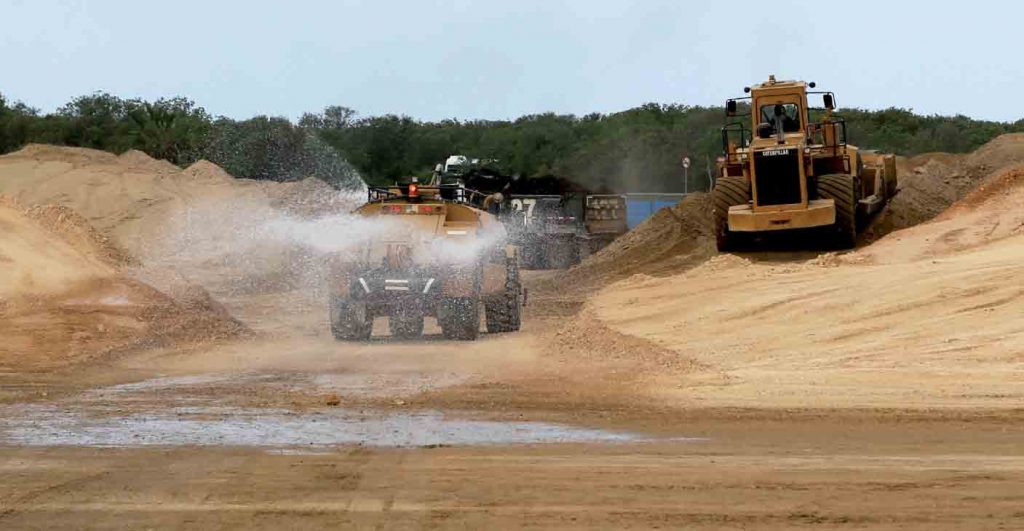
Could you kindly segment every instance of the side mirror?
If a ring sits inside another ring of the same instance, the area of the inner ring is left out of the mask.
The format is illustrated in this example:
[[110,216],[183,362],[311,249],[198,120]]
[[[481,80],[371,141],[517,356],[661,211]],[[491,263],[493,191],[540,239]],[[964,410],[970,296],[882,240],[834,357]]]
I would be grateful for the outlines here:
[[757,136],[762,139],[766,139],[771,138],[773,130],[773,126],[768,123],[760,123],[757,128]]
[[729,99],[726,103],[726,114],[729,116],[734,116],[737,112],[737,104],[736,100]]
[[829,110],[835,109],[835,105],[834,98],[832,94],[824,94],[823,99],[825,108]]

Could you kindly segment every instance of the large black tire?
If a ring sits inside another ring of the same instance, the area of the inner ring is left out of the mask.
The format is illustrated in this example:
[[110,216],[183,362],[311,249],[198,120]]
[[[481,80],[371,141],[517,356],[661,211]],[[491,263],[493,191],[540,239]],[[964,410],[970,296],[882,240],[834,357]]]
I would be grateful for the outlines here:
[[485,305],[486,325],[488,333],[501,333],[514,332],[519,330],[521,326],[521,296],[517,295],[513,296],[505,295],[490,302]]
[[750,200],[750,186],[744,177],[729,176],[727,177],[719,177],[716,181],[712,192],[713,208],[717,248],[719,252],[728,252],[736,249],[738,237],[728,229],[728,211],[731,206],[744,205],[748,204]]
[[502,333],[518,331],[521,327],[522,286],[520,280],[517,259],[515,257],[507,259],[505,293],[501,296],[490,300],[485,306],[485,312],[486,328],[489,333]]
[[417,310],[411,310],[407,312],[399,312],[389,316],[389,330],[391,335],[403,339],[414,339],[419,337],[423,334],[424,326],[424,317],[423,313]]
[[857,228],[857,207],[858,199],[857,195],[858,185],[856,176],[848,174],[828,174],[818,177],[817,188],[818,197],[825,199],[831,199],[835,202],[836,214],[835,230],[837,247],[846,249],[856,246]]
[[478,338],[480,329],[479,300],[473,297],[443,298],[439,312],[439,323],[442,329],[443,336],[447,339],[464,340],[474,340]]
[[329,302],[330,326],[333,337],[338,340],[351,341],[364,341],[369,339],[372,333],[373,318],[367,311],[366,304],[339,297],[332,297]]

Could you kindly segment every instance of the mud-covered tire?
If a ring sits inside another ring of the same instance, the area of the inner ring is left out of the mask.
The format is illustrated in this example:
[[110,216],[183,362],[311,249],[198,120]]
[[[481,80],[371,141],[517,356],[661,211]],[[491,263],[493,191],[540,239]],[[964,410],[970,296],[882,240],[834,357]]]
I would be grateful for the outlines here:
[[414,339],[422,336],[424,328],[424,316],[422,312],[417,312],[400,313],[389,316],[389,331],[392,336],[403,339]]
[[836,216],[835,229],[836,245],[841,248],[852,248],[856,245],[857,229],[857,190],[858,184],[855,176],[848,174],[828,174],[819,177],[817,184],[817,195],[823,199],[831,199],[835,202]]
[[504,333],[518,331],[521,327],[522,288],[517,280],[507,282],[504,294],[500,297],[492,299],[485,305],[485,320],[488,333]]
[[750,200],[750,190],[748,182],[744,177],[729,176],[727,177],[719,177],[716,181],[712,193],[714,222],[717,248],[719,252],[728,252],[736,249],[738,237],[728,229],[728,211],[731,206],[744,205],[748,204]]
[[459,298],[448,298],[441,301],[439,320],[443,335],[446,339],[463,340],[475,340],[479,337],[480,323],[480,304],[478,298],[463,297]]
[[[505,268],[506,268],[504,292],[501,296],[490,298],[485,305],[485,320],[488,333],[504,333],[518,331],[521,326],[521,313],[523,290],[521,282],[518,259],[518,253],[506,258]],[[577,240],[582,244],[586,244],[586,240]]]
[[510,296],[506,295],[492,302],[488,303],[485,307],[486,328],[488,333],[501,333],[514,332],[519,330],[521,326],[521,300],[519,296]]
[[349,341],[364,341],[369,339],[372,333],[373,317],[367,313],[366,304],[339,297],[332,297],[329,303],[329,311],[330,327],[333,337],[338,340]]

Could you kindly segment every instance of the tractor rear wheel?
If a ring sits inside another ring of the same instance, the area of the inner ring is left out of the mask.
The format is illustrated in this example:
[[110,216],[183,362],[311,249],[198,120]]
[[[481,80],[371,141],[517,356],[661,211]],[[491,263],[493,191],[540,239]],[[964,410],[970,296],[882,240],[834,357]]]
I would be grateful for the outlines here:
[[448,298],[441,301],[439,311],[439,323],[442,329],[443,336],[447,339],[466,340],[476,340],[479,335],[480,324],[479,309],[479,299],[474,297],[460,297],[458,298]]
[[485,305],[486,328],[488,333],[502,333],[518,331],[521,326],[521,299],[519,295],[510,295],[506,294],[490,302]]
[[712,194],[717,249],[721,252],[727,252],[736,249],[737,235],[728,229],[728,211],[731,206],[744,205],[748,204],[750,200],[750,191],[748,182],[744,177],[728,176],[717,178]]
[[493,298],[485,304],[485,314],[486,326],[488,333],[501,333],[519,331],[521,324],[522,287],[520,280],[517,257],[513,256],[506,260],[506,281],[504,293],[500,296]]
[[818,196],[823,199],[831,199],[835,202],[836,216],[835,227],[838,247],[846,249],[856,246],[857,228],[857,192],[858,186],[857,179],[854,175],[846,174],[829,174],[818,177],[817,190]]
[[363,303],[340,297],[332,297],[329,303],[330,308],[330,326],[333,337],[338,340],[351,341],[364,341],[369,339],[372,333],[373,317],[368,313],[365,303]]

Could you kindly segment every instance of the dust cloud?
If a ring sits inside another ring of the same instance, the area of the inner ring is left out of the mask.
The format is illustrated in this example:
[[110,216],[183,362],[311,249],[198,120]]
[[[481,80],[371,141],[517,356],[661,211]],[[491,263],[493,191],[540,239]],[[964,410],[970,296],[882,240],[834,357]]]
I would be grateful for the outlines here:
[[340,261],[366,261],[372,263],[382,260],[385,246],[369,244],[374,243],[411,245],[419,262],[424,264],[455,265],[473,262],[504,242],[504,230],[481,231],[477,236],[458,234],[436,234],[422,230],[410,231],[409,224],[416,222],[413,216],[362,216],[352,211],[364,201],[365,195],[337,192],[343,198],[341,211],[310,216],[293,214],[275,207],[267,201],[256,198],[215,199],[195,201],[169,217],[159,237],[149,242],[141,259],[145,265],[137,273],[149,282],[159,283],[158,278],[172,272],[202,286],[218,296],[267,294],[300,289],[315,297],[326,296],[330,264]]

